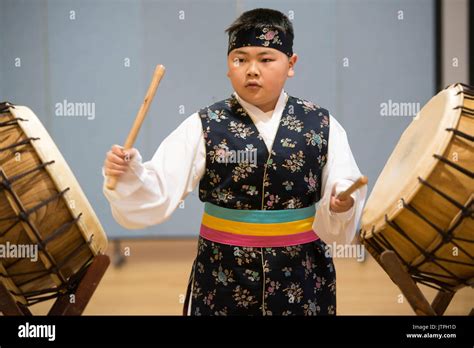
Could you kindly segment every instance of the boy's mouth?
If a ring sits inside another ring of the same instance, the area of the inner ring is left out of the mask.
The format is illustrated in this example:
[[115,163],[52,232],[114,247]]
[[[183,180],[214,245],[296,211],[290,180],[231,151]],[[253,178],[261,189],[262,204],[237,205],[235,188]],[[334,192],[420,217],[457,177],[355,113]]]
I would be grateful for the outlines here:
[[261,88],[261,84],[259,82],[255,81],[248,81],[245,85],[246,88],[255,89]]

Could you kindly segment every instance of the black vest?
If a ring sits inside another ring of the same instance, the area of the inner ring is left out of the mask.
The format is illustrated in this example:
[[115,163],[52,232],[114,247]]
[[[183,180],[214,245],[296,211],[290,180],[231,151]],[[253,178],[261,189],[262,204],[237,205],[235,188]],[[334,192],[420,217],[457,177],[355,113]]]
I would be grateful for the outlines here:
[[329,135],[329,112],[315,104],[304,100],[289,96],[283,111],[272,149],[270,153],[251,118],[235,97],[230,98],[216,103],[199,111],[206,145],[206,169],[199,186],[199,197],[201,201],[232,209],[246,209],[259,210],[304,208],[312,205],[320,200],[322,170],[327,161],[327,151]]

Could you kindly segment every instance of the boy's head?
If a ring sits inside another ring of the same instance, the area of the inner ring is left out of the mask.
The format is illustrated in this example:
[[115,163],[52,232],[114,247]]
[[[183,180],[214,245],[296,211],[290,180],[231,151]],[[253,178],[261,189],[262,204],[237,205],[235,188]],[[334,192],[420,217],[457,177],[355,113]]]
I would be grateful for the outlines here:
[[281,12],[269,9],[260,9],[244,12],[240,17],[236,19],[226,31],[229,35],[228,60],[228,75],[236,92],[246,101],[255,105],[265,112],[273,110],[287,78],[294,75],[293,67],[297,60],[297,55],[292,51],[294,32],[290,20]]

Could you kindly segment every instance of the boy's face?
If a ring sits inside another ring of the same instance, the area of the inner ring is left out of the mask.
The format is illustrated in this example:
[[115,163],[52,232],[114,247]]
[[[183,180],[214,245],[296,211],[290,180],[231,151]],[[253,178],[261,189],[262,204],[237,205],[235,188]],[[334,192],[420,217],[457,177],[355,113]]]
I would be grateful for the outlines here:
[[294,66],[297,60],[297,55],[295,54],[290,58],[286,55],[278,50],[271,48],[256,46],[251,46],[247,47],[242,47],[232,50],[228,56],[227,62],[228,66],[228,71],[227,75],[230,79],[234,89],[242,99],[260,108],[264,113],[273,110],[279,97],[287,78],[294,76]]

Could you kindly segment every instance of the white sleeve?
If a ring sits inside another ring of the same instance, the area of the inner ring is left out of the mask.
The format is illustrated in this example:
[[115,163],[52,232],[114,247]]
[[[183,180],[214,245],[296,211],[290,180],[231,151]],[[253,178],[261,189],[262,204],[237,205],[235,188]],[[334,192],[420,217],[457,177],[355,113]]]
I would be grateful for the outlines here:
[[361,176],[361,174],[351,151],[347,138],[346,132],[336,119],[330,116],[330,127],[328,145],[328,161],[323,169],[322,178],[322,191],[318,209],[315,216],[315,220],[313,224],[313,229],[326,244],[350,244],[354,238],[365,200],[367,192],[367,185],[358,190],[351,195],[354,200],[354,204],[352,208],[345,212],[341,213],[337,213],[330,211],[330,199],[332,194],[336,195],[345,190],[355,181]]
[[142,163],[142,158],[139,153],[132,160],[128,169],[119,179],[116,187],[113,191],[106,188],[106,178],[102,169],[104,177],[103,192],[110,204],[113,217],[122,226],[129,229],[140,229],[164,222],[170,217],[180,203],[198,184],[205,171],[205,146],[200,117],[195,112],[184,121],[169,135],[162,142],[150,161]]

